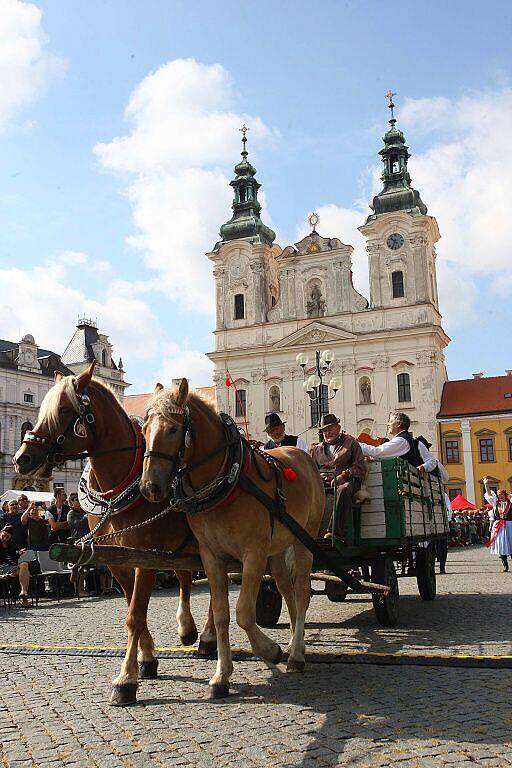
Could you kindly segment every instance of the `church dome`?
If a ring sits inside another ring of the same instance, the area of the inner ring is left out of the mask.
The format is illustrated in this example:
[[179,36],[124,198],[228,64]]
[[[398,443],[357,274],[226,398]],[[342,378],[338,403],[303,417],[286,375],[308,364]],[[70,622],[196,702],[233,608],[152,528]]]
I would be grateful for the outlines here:
[[34,345],[35,343],[34,337],[30,334],[26,334],[22,339],[22,343],[30,344]]

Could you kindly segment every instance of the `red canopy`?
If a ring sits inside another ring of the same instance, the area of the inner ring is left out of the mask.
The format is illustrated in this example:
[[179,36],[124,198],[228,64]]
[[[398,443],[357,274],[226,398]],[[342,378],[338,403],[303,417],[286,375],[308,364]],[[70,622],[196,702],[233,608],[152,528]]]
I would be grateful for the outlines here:
[[475,510],[479,508],[470,502],[461,495],[463,494],[458,494],[451,502],[451,506],[453,511],[459,511],[468,509]]

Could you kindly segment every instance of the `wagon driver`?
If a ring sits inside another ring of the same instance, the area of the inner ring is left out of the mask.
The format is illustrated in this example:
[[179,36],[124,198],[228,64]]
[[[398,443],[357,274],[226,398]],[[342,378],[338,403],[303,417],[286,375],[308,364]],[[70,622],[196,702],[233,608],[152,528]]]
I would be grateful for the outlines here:
[[[363,454],[360,446],[356,439],[343,431],[340,425],[340,420],[333,414],[327,414],[322,417],[318,430],[322,433],[322,442],[312,447],[310,452],[324,478],[328,472],[334,472],[336,477],[337,495],[337,513],[336,517],[338,529],[333,532],[339,538],[346,541],[348,537],[348,525],[352,509],[352,501],[353,497],[361,487],[362,480],[366,474],[366,468]],[[324,538],[332,538],[332,519]]]
[[265,420],[265,431],[269,439],[264,445],[264,450],[268,450],[284,446],[289,446],[296,447],[306,452],[309,452],[306,442],[300,437],[293,435],[286,434],[285,428],[286,422],[282,421],[278,413],[273,412],[266,415]]
[[487,546],[492,554],[500,556],[503,566],[504,572],[509,572],[508,557],[512,557],[512,505],[511,498],[504,489],[500,489],[496,495],[489,486],[490,478],[486,476],[483,480],[485,491],[484,495],[487,502],[492,505],[492,525],[490,539]]

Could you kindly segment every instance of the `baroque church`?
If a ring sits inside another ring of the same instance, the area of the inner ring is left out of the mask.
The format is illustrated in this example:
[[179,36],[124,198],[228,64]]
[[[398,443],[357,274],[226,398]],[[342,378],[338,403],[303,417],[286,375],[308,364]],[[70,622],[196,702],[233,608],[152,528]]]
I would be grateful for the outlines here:
[[[409,152],[403,132],[397,127],[390,96],[391,117],[380,154],[383,165],[383,187],[370,204],[371,211],[358,230],[366,237],[369,266],[369,301],[355,290],[352,280],[352,246],[343,244],[338,238],[317,232],[318,216],[310,215],[311,233],[297,243],[282,248],[275,243],[275,233],[261,221],[255,167],[249,162],[244,128],[242,158],[234,168],[232,218],[220,228],[221,239],[207,255],[213,263],[216,295],[215,350],[208,355],[215,365],[214,378],[218,408],[234,416],[241,428],[247,424],[251,438],[264,439],[265,414],[277,410],[290,433],[303,435],[308,443],[316,440],[319,415],[334,411],[345,430],[355,436],[364,430],[383,437],[390,410],[398,409],[409,414],[415,434],[423,434],[437,447],[436,422],[446,370],[443,350],[450,341],[441,326],[436,275],[436,244],[440,237],[437,223],[412,185],[408,169]],[[304,380],[316,374],[317,351],[333,361],[309,393],[304,389]],[[226,377],[236,386],[226,386]]]

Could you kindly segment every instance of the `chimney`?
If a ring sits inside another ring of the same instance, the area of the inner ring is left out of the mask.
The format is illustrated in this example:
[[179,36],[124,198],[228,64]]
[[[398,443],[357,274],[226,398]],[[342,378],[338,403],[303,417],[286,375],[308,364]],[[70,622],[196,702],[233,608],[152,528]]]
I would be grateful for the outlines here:
[[477,373],[473,373],[472,375],[474,379],[480,379],[484,377],[484,374],[481,372]]

